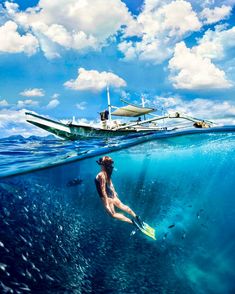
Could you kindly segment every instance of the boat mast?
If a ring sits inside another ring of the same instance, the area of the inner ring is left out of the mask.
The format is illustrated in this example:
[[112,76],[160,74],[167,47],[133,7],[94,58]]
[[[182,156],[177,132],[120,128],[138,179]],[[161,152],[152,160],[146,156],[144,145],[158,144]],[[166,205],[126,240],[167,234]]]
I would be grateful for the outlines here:
[[143,95],[141,98],[142,104],[143,109],[145,106],[145,97]]
[[109,127],[111,128],[112,117],[111,116],[111,104],[110,99],[109,86],[107,86],[107,100],[108,104],[109,118]]
[[[143,109],[145,106],[145,98],[143,94],[141,98],[142,104]],[[146,115],[144,115],[144,120],[146,120]]]

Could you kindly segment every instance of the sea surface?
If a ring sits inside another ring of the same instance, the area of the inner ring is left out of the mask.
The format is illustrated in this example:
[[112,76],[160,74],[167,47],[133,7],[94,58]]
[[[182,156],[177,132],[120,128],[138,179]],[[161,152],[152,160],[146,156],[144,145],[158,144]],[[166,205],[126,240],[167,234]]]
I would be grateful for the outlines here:
[[[45,138],[31,137],[27,139],[18,136],[0,139],[0,293],[75,293],[117,293],[204,294],[208,293],[225,294],[235,294],[235,133],[235,126],[215,131],[182,133],[162,137],[151,135],[133,138],[118,138],[110,140],[93,140],[77,142],[64,141],[51,136]],[[103,155],[110,155],[114,161],[113,182],[121,200],[132,208],[143,220],[156,229],[156,242],[139,232],[134,233],[132,225],[115,220],[106,214],[95,188],[94,179],[99,170],[96,160]]]

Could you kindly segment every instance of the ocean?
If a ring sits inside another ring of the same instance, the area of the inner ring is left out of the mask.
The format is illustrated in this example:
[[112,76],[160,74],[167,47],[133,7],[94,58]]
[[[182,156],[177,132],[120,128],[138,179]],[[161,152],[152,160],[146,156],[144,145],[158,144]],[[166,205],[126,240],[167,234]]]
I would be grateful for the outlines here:
[[[7,293],[121,293],[173,293],[178,294],[235,293],[235,172],[235,127],[229,127],[214,131],[186,133],[179,133],[175,136],[161,136],[151,135],[134,138],[72,142],[64,141],[51,136],[45,138],[16,136],[0,140],[0,204],[0,293]],[[104,155],[112,156],[114,163],[113,182],[121,200],[132,208],[146,222],[156,229],[156,242],[139,232],[133,233],[133,226],[111,218],[105,212],[95,187],[94,178],[100,169],[95,160]]]

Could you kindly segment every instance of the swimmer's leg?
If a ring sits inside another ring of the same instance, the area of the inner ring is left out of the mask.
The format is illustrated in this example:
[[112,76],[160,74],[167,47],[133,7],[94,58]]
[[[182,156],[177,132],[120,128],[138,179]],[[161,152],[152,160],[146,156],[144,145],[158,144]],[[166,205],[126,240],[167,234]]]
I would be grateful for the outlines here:
[[127,222],[128,223],[133,224],[132,220],[128,218],[120,213],[115,213],[111,215],[112,217],[117,219],[121,221]]
[[109,205],[105,207],[106,209],[106,210],[110,216],[117,219],[128,223],[133,224],[132,220],[120,213],[118,213],[115,211],[114,202],[115,201],[111,200],[109,201]]
[[135,218],[136,218],[136,215],[133,210],[126,205],[124,205],[117,197],[114,201],[114,205],[125,212],[129,214]]

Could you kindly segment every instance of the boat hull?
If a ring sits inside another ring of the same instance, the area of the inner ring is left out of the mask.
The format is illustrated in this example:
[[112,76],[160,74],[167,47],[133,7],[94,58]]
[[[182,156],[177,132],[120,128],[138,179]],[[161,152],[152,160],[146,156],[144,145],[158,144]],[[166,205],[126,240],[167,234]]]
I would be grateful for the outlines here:
[[97,128],[89,126],[69,124],[64,124],[60,122],[27,112],[26,113],[26,121],[57,136],[67,140],[72,140],[72,141],[85,139],[100,138],[106,138],[134,134],[150,134],[160,130],[148,129],[150,128],[143,129],[145,128],[139,129],[123,129],[118,131],[107,129]]

